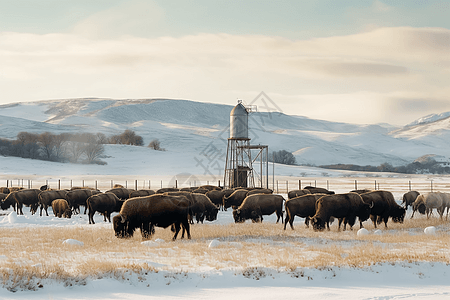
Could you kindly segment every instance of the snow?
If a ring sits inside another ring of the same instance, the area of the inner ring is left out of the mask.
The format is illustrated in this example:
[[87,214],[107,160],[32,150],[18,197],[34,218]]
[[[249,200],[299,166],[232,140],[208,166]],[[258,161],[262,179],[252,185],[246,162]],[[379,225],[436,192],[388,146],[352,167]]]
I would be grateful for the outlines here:
[[[4,106],[0,106],[0,126],[2,137],[13,138],[21,131],[39,132],[48,131],[56,132],[90,130],[94,132],[115,133],[131,127],[148,142],[157,137],[166,151],[154,151],[147,148],[121,145],[107,145],[104,160],[107,165],[90,165],[59,163],[0,156],[1,173],[0,180],[33,180],[34,187],[48,180],[54,188],[58,179],[67,185],[70,179],[78,186],[84,179],[89,186],[96,180],[103,180],[104,187],[111,181],[137,180],[141,183],[151,180],[153,186],[173,185],[176,179],[180,185],[188,186],[199,181],[212,183],[223,178],[219,171],[208,172],[198,161],[207,159],[201,153],[212,142],[225,152],[230,106],[171,100],[131,100],[119,102],[107,99],[96,99],[77,101],[72,99],[68,108],[64,111],[64,100]],[[340,266],[331,265],[325,268],[312,268],[302,267],[289,271],[259,266],[245,270],[233,268],[231,263],[224,262],[225,268],[212,266],[207,258],[199,265],[186,272],[175,269],[165,269],[167,265],[148,256],[144,260],[160,271],[147,274],[124,273],[122,280],[107,275],[91,278],[84,282],[67,285],[50,278],[36,291],[18,291],[14,293],[0,287],[0,299],[134,299],[281,299],[396,299],[400,298],[431,299],[450,298],[450,288],[448,277],[450,266],[444,263],[423,261],[419,262],[397,261],[364,267]],[[420,138],[395,137],[386,127],[376,125],[364,126],[313,120],[303,117],[262,113],[254,120],[255,143],[268,144],[272,150],[286,149],[297,152],[297,159],[317,164],[334,162],[364,164],[382,163],[386,160],[399,163],[428,154],[447,155],[448,138],[434,136],[432,131]],[[392,190],[398,202],[409,179],[445,185],[449,177],[417,176],[385,173],[375,174],[328,170],[304,166],[284,166],[275,164],[275,175],[282,180],[299,177],[314,180],[333,180],[333,184],[346,181],[353,183],[354,178],[376,178],[383,189]],[[56,218],[49,207],[49,216],[30,215],[28,209],[24,210],[25,215],[18,215],[10,209],[0,215],[0,240],[3,232],[20,228],[111,228],[111,224],[103,222],[103,216],[95,215],[96,225],[88,225],[87,215],[75,215],[70,219]],[[211,251],[244,251],[247,243],[266,244],[272,247],[286,247],[285,243],[269,238],[253,237],[241,241],[213,239],[203,241]],[[88,255],[86,245],[68,235],[60,246],[72,248],[77,255]],[[177,247],[175,243],[161,238],[142,242],[149,250],[160,247]],[[361,229],[348,234],[365,238],[386,235],[386,230]],[[231,212],[221,212],[214,224],[233,224]],[[422,230],[427,235],[447,234],[448,226],[443,228],[431,226]],[[306,246],[316,246],[327,241],[304,239]],[[342,239],[336,246],[349,247],[358,242]],[[313,258],[318,253],[304,249],[303,256]],[[305,220],[296,217],[294,226],[299,230]],[[0,253],[0,269],[9,258]],[[275,215],[264,218],[264,222],[275,222]]]

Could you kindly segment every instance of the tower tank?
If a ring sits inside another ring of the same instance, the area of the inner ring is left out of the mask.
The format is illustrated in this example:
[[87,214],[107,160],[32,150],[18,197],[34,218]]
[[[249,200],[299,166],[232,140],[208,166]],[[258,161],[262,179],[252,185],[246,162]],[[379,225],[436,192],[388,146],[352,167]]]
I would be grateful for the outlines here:
[[230,114],[230,139],[248,139],[248,112],[240,100],[237,105],[233,108]]

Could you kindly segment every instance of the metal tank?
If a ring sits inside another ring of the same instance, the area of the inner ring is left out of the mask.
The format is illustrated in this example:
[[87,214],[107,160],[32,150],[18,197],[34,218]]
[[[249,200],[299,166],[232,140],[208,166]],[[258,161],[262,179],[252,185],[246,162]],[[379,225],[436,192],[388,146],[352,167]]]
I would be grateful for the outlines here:
[[230,114],[230,138],[233,139],[248,139],[248,113],[242,102],[238,102],[238,103],[232,110]]

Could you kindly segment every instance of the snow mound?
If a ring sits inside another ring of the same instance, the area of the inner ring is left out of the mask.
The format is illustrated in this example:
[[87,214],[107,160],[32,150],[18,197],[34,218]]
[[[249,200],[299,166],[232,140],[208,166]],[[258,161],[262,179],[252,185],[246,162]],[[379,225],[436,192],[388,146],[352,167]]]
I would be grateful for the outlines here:
[[378,229],[374,231],[373,234],[378,235],[382,235],[382,231],[379,229]]
[[435,235],[436,233],[436,228],[433,226],[428,226],[430,227],[426,227],[424,230],[424,233],[427,235]]
[[5,216],[1,222],[2,223],[7,223],[11,224],[18,223],[19,221],[17,214],[15,211],[14,211]]
[[80,241],[73,239],[68,239],[64,241],[63,240],[63,244],[72,245],[80,246],[84,246],[84,243]]
[[365,236],[370,234],[368,230],[364,228],[362,228],[357,231],[357,236]]
[[216,248],[220,246],[221,242],[219,240],[215,239],[211,241],[209,245],[209,248]]

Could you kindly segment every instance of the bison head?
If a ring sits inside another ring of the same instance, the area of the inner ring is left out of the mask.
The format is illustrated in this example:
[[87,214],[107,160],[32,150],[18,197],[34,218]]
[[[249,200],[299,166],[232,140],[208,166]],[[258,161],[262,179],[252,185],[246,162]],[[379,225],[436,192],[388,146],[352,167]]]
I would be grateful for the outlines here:
[[207,221],[213,221],[217,219],[217,215],[219,210],[216,206],[216,208],[214,208],[208,211],[205,215]]
[[241,223],[245,221],[244,217],[243,219],[243,214],[241,210],[240,209],[237,209],[233,210],[233,217],[235,221],[235,223]]
[[71,218],[72,214],[72,210],[69,208],[68,208],[64,211],[63,216],[65,218]]
[[311,220],[312,226],[313,224],[313,229],[316,231],[321,231],[325,229],[325,221],[319,217],[313,217]]
[[399,223],[403,223],[406,212],[406,209],[402,207],[398,206],[400,207],[395,208],[393,213],[392,214],[392,218],[393,222]]
[[119,214],[113,217],[113,227],[115,232],[115,236],[119,238],[127,238],[133,235],[133,233],[130,234],[128,231],[128,222],[122,220],[124,220],[123,216]]

